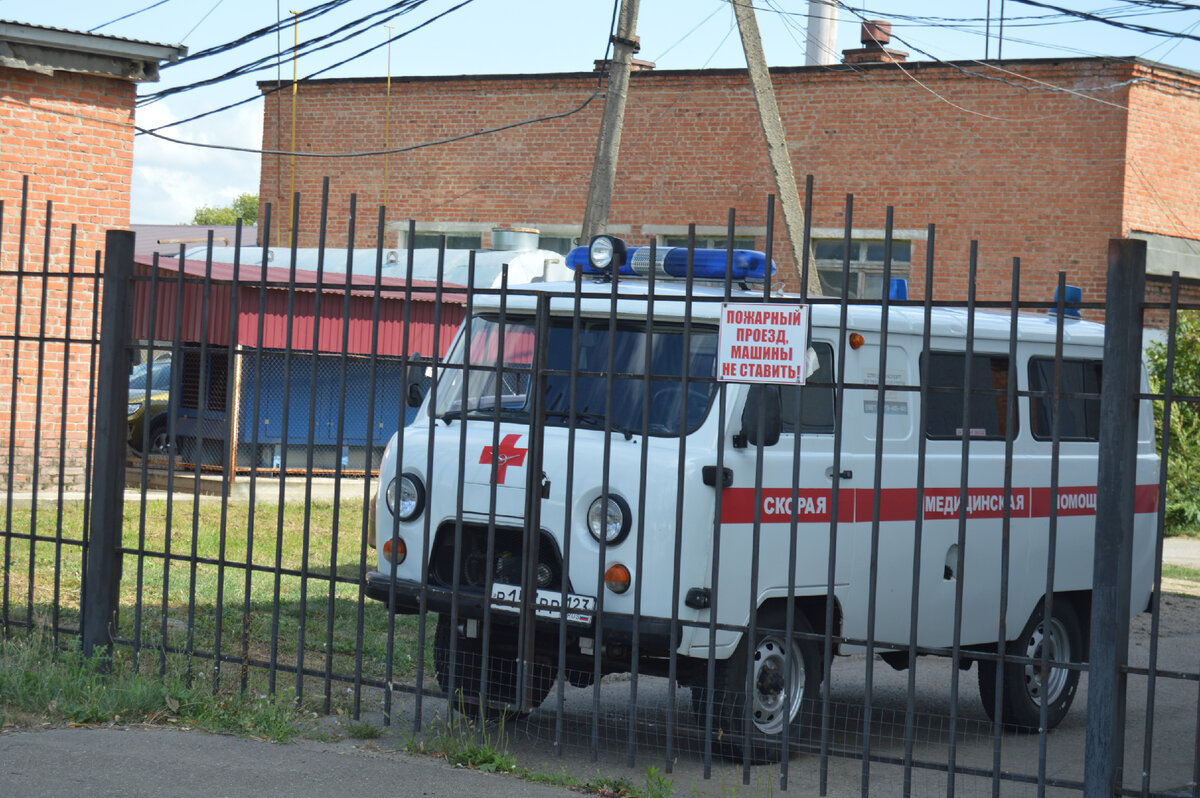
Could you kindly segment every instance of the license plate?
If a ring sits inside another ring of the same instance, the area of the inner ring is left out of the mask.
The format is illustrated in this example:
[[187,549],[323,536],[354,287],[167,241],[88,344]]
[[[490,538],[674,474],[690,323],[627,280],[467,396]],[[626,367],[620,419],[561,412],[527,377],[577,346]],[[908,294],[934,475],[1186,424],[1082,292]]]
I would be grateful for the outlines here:
[[[508,612],[519,612],[523,589],[519,586],[498,583],[493,585],[491,605],[493,609]],[[566,618],[568,622],[587,624],[591,622],[596,604],[595,597],[568,594],[566,598]],[[562,592],[547,590],[536,590],[535,613],[538,617],[557,618],[561,616],[562,602]]]

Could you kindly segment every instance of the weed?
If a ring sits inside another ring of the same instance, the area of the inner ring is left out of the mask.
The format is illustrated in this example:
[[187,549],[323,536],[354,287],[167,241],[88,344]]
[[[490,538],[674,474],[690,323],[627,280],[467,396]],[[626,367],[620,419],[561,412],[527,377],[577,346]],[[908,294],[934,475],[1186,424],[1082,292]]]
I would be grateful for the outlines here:
[[357,721],[351,721],[346,723],[343,727],[346,733],[351,737],[355,739],[373,739],[378,738],[382,735],[383,731],[379,726],[373,724]]
[[645,788],[642,794],[645,798],[671,798],[674,794],[674,782],[665,776],[655,767],[650,767],[647,772],[645,783]]

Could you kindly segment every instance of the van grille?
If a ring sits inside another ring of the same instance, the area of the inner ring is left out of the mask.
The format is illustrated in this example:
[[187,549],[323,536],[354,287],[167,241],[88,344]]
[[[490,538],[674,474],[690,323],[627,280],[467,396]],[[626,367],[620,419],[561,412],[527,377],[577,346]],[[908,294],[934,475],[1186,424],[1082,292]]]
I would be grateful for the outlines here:
[[[486,525],[463,523],[459,557],[459,588],[469,592],[483,592],[490,571],[492,583],[521,584],[522,569],[523,529],[496,527],[494,534],[493,558],[488,564],[488,529]],[[453,588],[455,556],[455,524],[451,522],[442,525],[438,530],[433,547],[429,577],[430,584]],[[540,536],[537,571],[538,589],[562,590],[562,563],[557,542],[543,530]]]

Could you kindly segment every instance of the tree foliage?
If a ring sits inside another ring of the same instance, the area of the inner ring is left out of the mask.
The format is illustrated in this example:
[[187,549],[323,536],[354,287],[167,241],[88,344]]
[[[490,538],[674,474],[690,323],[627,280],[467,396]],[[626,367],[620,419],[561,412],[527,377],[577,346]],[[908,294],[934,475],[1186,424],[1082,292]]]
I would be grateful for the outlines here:
[[[1200,407],[1190,402],[1172,401],[1170,411],[1170,446],[1164,457],[1168,471],[1165,504],[1165,526],[1169,533],[1200,533]],[[1195,312],[1180,312],[1176,328],[1172,396],[1200,396],[1200,316]],[[1152,392],[1162,393],[1166,388],[1167,365],[1167,346],[1155,343],[1147,348],[1147,363]],[[1161,455],[1164,419],[1164,403],[1158,400],[1155,404],[1156,435]]]
[[202,206],[196,209],[192,223],[198,225],[234,225],[239,217],[247,225],[256,224],[258,214],[258,196],[250,193],[244,193],[238,196],[229,206],[216,207]]

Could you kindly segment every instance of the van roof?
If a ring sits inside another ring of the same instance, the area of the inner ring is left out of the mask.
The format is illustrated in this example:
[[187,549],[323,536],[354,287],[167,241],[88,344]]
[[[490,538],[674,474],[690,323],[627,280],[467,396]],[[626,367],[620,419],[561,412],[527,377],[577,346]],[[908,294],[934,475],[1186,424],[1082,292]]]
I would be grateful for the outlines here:
[[[551,312],[561,314],[574,313],[576,282],[559,282],[511,286],[506,297],[507,312],[523,314],[534,311],[539,294],[552,293]],[[653,312],[655,319],[663,321],[681,320],[685,317],[687,292],[683,282],[660,280],[654,285]],[[626,279],[618,283],[617,316],[623,319],[645,319],[651,294],[646,280]],[[717,324],[724,295],[723,286],[697,282],[692,289],[691,320]],[[1058,318],[1050,313],[1022,312],[1018,314],[1018,339],[1024,341],[1055,342]],[[580,285],[580,313],[590,317],[608,317],[611,305],[612,283],[584,279]],[[1010,315],[1008,311],[988,308],[975,310],[974,330],[976,339],[1008,341],[1010,333]],[[965,307],[934,306],[931,317],[931,332],[936,337],[966,337],[968,314]],[[921,335],[924,329],[924,308],[920,305],[893,305],[889,307],[888,329],[890,333]],[[1063,344],[1102,346],[1104,330],[1101,324],[1067,317],[1063,321]],[[882,315],[880,304],[853,304],[847,306],[847,329],[868,332],[879,332]],[[842,307],[839,301],[818,300],[810,306],[814,327],[837,328],[840,324]],[[499,307],[499,293],[476,293],[472,300],[477,309],[494,310]],[[730,299],[734,302],[761,302],[762,291],[732,290]],[[799,295],[772,295],[772,302],[799,302]]]

